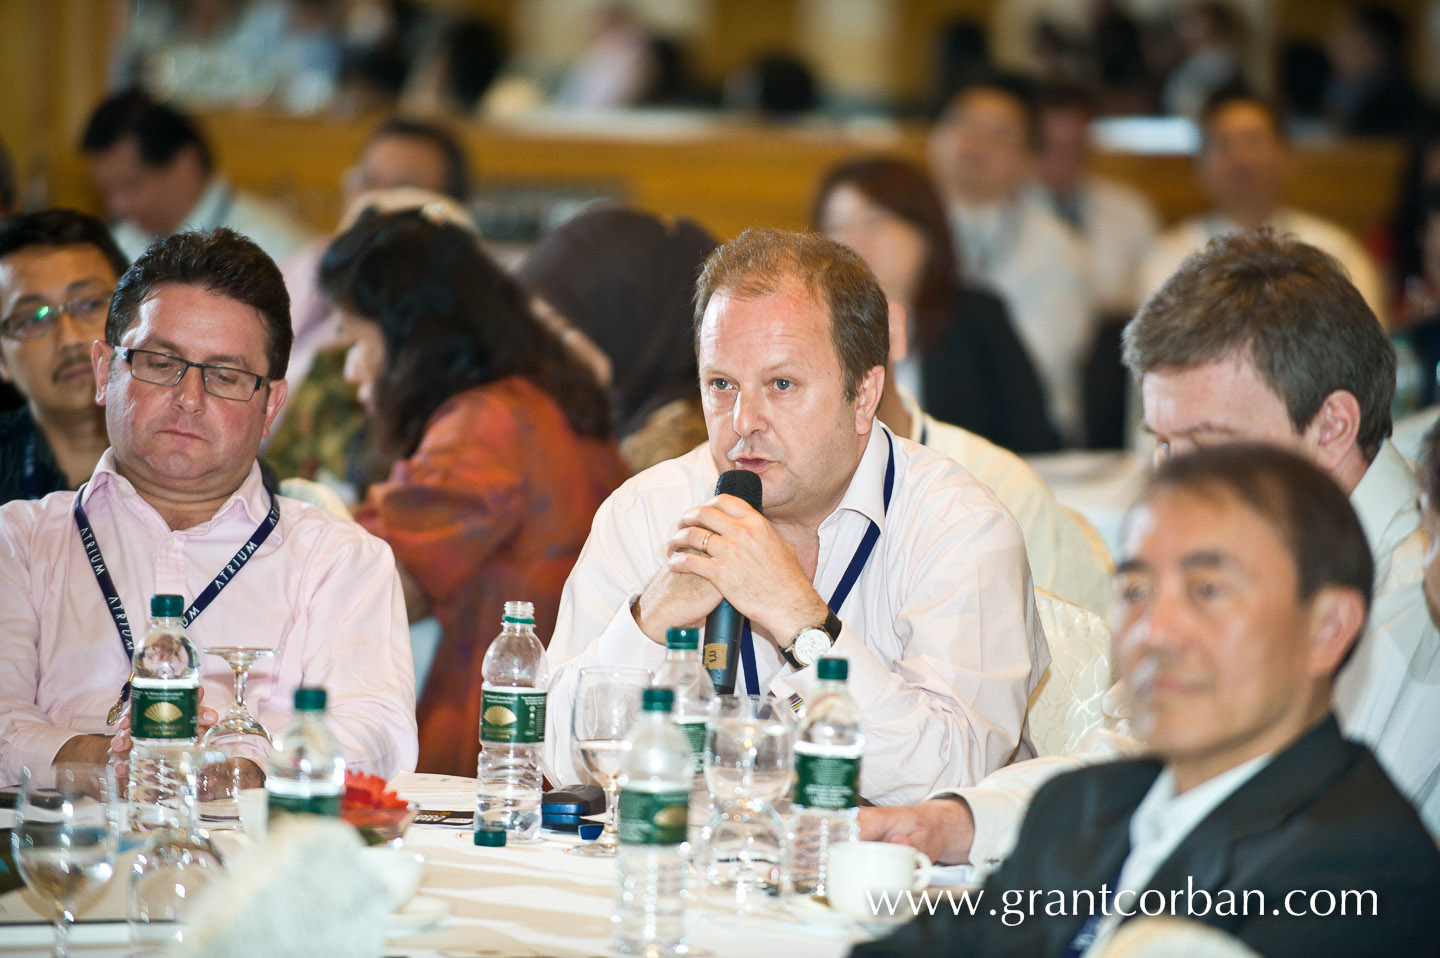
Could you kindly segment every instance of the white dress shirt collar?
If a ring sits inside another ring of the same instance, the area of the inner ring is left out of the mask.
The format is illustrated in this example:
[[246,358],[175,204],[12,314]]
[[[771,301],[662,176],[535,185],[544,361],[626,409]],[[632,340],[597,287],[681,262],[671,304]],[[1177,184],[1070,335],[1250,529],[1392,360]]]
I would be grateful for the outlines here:
[[883,533],[885,525],[884,480],[890,458],[893,439],[887,440],[887,435],[893,436],[885,425],[875,418],[865,449],[846,489],[835,511],[820,524],[822,528],[835,521],[839,514],[846,511],[858,513],[876,524]]
[[1232,768],[1178,795],[1175,791],[1175,777],[1168,767],[1162,770],[1133,814],[1130,823],[1130,852],[1122,869],[1120,887],[1140,889],[1148,883],[1163,862],[1200,822],[1269,762],[1271,755],[1267,753]]
[[1380,449],[1351,494],[1349,500],[1359,519],[1368,542],[1375,548],[1382,540],[1387,528],[1394,518],[1397,507],[1410,505],[1414,499],[1415,478],[1410,466],[1392,443],[1382,441]]
[[[110,489],[112,494],[117,494],[129,509],[146,521],[166,526],[156,509],[143,499],[130,481],[118,472],[112,449],[106,448],[80,495],[81,505],[88,510],[93,498],[103,490]],[[270,508],[270,495],[264,486],[257,460],[243,482],[225,501],[210,520],[189,529],[179,531],[199,535],[206,534],[213,523],[242,512],[256,525],[268,515]],[[277,543],[283,536],[278,525],[270,534]]]

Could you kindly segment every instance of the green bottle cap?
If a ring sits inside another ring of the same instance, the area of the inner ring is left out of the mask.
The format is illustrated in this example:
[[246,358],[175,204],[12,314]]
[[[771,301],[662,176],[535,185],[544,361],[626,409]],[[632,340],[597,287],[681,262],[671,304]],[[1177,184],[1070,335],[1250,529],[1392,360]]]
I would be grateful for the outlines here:
[[327,695],[324,688],[300,687],[295,690],[294,697],[294,707],[296,711],[324,711],[326,707]]
[[533,603],[522,601],[506,601],[504,608],[504,613],[502,617],[502,623],[509,623],[534,624],[534,608]]
[[671,628],[667,630],[666,639],[667,648],[679,650],[694,650],[699,648],[699,630],[692,628]]
[[645,688],[642,693],[642,711],[656,711],[669,712],[673,711],[674,693],[671,688]]
[[182,596],[169,594],[155,594],[151,600],[151,617],[182,617],[184,613],[184,600]]
[[506,845],[507,834],[505,830],[492,828],[479,828],[474,831],[473,842],[474,846],[493,847],[502,847]]
[[848,677],[848,660],[841,658],[826,657],[820,659],[817,664],[817,671],[818,679],[822,681],[845,681]]

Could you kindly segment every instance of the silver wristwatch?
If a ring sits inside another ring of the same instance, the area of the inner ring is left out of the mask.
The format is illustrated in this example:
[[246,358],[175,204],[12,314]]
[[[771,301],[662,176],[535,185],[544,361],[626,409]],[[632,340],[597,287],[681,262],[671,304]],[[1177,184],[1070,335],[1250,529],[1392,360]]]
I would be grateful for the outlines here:
[[840,621],[832,610],[821,627],[807,627],[797,634],[788,648],[781,651],[784,656],[796,669],[802,669],[813,665],[829,652],[839,637],[842,626]]

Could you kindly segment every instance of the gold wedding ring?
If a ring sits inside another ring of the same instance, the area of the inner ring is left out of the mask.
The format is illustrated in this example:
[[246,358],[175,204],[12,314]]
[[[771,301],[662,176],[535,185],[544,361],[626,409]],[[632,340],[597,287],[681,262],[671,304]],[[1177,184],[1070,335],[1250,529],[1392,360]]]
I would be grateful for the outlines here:
[[707,532],[702,542],[701,552],[708,552],[708,543],[711,537],[714,535],[713,531],[707,531]]

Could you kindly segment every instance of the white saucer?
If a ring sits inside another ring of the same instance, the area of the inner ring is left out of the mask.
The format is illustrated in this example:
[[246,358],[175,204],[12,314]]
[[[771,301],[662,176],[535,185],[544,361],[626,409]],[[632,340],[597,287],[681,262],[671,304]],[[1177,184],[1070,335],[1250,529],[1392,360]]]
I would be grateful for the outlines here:
[[451,913],[450,904],[445,900],[421,895],[414,897],[404,906],[398,910],[387,915],[385,921],[385,934],[387,939],[407,937],[418,934],[441,921]]

